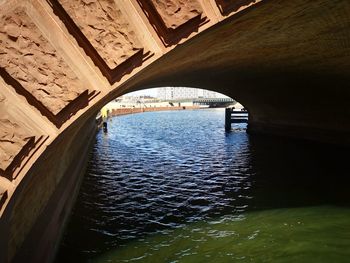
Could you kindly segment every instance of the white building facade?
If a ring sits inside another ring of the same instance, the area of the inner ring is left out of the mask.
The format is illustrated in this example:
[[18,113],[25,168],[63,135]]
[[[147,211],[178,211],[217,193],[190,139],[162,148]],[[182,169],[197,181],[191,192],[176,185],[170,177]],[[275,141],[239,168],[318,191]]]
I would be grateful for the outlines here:
[[173,100],[186,99],[207,98],[224,98],[228,97],[224,95],[216,92],[201,89],[182,87],[161,87],[163,88],[158,88],[157,97],[162,100]]

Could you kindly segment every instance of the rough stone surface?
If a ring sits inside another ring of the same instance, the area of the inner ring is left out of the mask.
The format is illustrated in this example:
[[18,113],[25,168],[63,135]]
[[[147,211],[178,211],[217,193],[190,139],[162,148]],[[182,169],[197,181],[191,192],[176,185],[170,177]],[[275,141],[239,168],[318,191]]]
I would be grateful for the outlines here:
[[3,202],[4,204],[6,197],[7,199],[7,189],[0,185],[0,209],[2,208]]
[[0,204],[2,199],[2,198],[6,191],[1,185],[0,187]]
[[14,122],[4,118],[0,118],[0,169],[5,170],[11,163],[16,156],[21,150],[26,143],[26,141],[29,136],[23,132],[20,126]]
[[197,1],[189,0],[151,0],[157,11],[161,17],[166,27],[170,29],[175,29],[189,20],[203,13],[202,9],[200,5]]
[[74,99],[86,89],[81,84],[73,72],[55,50],[43,36],[36,26],[21,8],[16,8],[11,14],[0,10],[0,67],[4,68],[5,70],[50,111],[54,114],[58,113]]
[[15,157],[21,150],[26,143],[27,138],[31,136],[25,132],[18,124],[10,120],[12,118],[7,114],[6,107],[6,99],[0,92],[0,111],[1,115],[0,120],[0,167],[4,172],[11,163]]
[[116,4],[114,0],[100,0],[96,1],[86,0],[59,0],[61,4],[79,28],[106,63],[111,70],[136,53],[141,47],[135,35],[135,33]]

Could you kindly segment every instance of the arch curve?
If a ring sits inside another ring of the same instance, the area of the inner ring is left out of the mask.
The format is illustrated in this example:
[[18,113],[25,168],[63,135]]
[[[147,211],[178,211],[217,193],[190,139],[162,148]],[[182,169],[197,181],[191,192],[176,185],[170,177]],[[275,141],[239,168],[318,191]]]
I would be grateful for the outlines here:
[[[350,127],[348,101],[350,97],[350,30],[350,3],[346,0],[266,0],[262,1],[172,0],[170,9],[164,9],[157,1],[135,0],[81,0],[76,2],[65,0],[0,0],[0,113],[0,148],[1,152],[0,187],[0,261],[47,261],[52,259],[55,244],[47,241],[57,238],[68,214],[78,188],[87,153],[94,134],[94,118],[97,111],[110,100],[131,91],[158,86],[187,86],[213,90],[235,98],[249,108],[251,116],[249,126],[251,131],[287,135],[302,138],[350,144]],[[176,17],[172,11],[180,6],[182,11]],[[39,251],[49,251],[45,255]]]

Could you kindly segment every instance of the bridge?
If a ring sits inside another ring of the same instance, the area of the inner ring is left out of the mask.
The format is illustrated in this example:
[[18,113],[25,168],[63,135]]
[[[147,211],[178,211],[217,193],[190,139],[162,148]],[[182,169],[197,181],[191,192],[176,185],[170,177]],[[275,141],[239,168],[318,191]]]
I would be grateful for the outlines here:
[[227,107],[236,103],[236,101],[231,98],[200,98],[193,100],[193,103],[197,105],[209,105],[209,107]]
[[95,128],[94,119],[100,108],[109,101],[128,92],[154,87],[167,86],[196,87],[220,92],[242,103],[249,111],[248,132],[275,134],[335,143],[350,144],[350,111],[348,105],[350,94],[350,2],[346,0],[183,0],[74,0],[0,0],[0,240],[0,262],[46,262],[52,260],[58,240],[80,184],[90,145],[93,141]]
[[230,98],[200,98],[193,100],[193,103],[199,105],[209,105],[209,107],[227,107],[236,103],[236,101]]

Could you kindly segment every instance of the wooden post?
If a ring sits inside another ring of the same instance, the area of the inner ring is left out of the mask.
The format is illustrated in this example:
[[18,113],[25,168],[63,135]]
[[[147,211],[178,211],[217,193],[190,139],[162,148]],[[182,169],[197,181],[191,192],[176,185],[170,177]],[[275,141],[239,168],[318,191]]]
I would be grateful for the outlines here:
[[231,108],[226,108],[225,111],[225,129],[226,131],[230,131],[231,129]]

